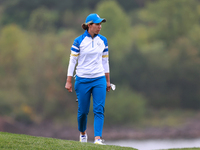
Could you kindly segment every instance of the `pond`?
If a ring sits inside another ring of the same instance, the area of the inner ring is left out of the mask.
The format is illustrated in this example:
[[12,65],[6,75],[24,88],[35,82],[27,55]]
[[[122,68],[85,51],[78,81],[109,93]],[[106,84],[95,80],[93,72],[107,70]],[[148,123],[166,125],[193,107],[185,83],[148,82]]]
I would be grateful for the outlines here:
[[160,140],[156,139],[144,140],[128,140],[110,141],[109,141],[104,142],[108,145],[114,145],[128,147],[132,147],[141,150],[156,150],[163,149],[180,148],[192,148],[197,147],[195,148],[200,148],[200,138],[196,139],[164,139]]

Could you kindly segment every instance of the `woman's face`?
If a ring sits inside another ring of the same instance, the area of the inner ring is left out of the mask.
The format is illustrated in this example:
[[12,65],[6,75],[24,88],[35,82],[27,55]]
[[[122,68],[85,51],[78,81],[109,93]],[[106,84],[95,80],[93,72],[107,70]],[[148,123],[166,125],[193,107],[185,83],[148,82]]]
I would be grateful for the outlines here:
[[88,28],[89,33],[94,35],[95,34],[99,34],[99,33],[101,29],[101,23],[92,23],[94,24],[90,24],[88,25],[89,29]]

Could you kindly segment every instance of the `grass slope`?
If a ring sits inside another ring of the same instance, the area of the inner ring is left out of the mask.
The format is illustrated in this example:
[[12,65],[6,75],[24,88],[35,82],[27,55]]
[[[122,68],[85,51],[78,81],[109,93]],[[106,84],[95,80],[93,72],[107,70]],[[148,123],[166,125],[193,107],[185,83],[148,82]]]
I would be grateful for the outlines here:
[[108,145],[98,145],[91,143],[82,143],[75,141],[64,140],[51,138],[38,137],[20,134],[14,134],[2,132],[0,132],[0,149],[3,150],[9,150],[13,149],[18,150],[106,150],[104,149],[111,150],[133,150],[133,148],[116,146]]
[[[128,147],[124,147],[109,145],[98,145],[91,143],[81,143],[76,141],[64,140],[51,138],[39,137],[32,136],[20,134],[15,134],[3,132],[0,132],[0,150],[136,150],[136,149]],[[172,150],[199,150],[199,148],[184,148],[182,149],[169,149]]]

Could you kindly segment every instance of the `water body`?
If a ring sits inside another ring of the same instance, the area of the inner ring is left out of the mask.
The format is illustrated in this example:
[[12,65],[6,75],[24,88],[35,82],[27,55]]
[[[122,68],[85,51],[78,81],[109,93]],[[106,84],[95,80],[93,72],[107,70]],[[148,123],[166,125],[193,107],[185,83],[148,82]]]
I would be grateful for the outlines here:
[[129,140],[111,141],[106,141],[105,143],[108,145],[114,145],[128,147],[132,147],[141,150],[159,150],[163,149],[180,148],[199,148],[200,150],[200,138],[196,139],[172,139],[154,140],[155,139],[147,140]]

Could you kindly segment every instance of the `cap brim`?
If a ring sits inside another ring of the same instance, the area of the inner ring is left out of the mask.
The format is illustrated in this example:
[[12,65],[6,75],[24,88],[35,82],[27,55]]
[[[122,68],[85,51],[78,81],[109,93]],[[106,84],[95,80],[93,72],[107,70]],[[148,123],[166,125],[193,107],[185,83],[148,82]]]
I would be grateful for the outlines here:
[[94,22],[90,21],[88,23],[84,23],[84,25],[87,25]]
[[87,23],[82,23],[85,25],[87,25],[91,23],[97,23],[106,22],[106,19],[101,19],[101,18],[95,21],[96,22],[91,21]]
[[99,19],[92,23],[97,23],[106,22],[106,19],[100,19],[102,18]]

